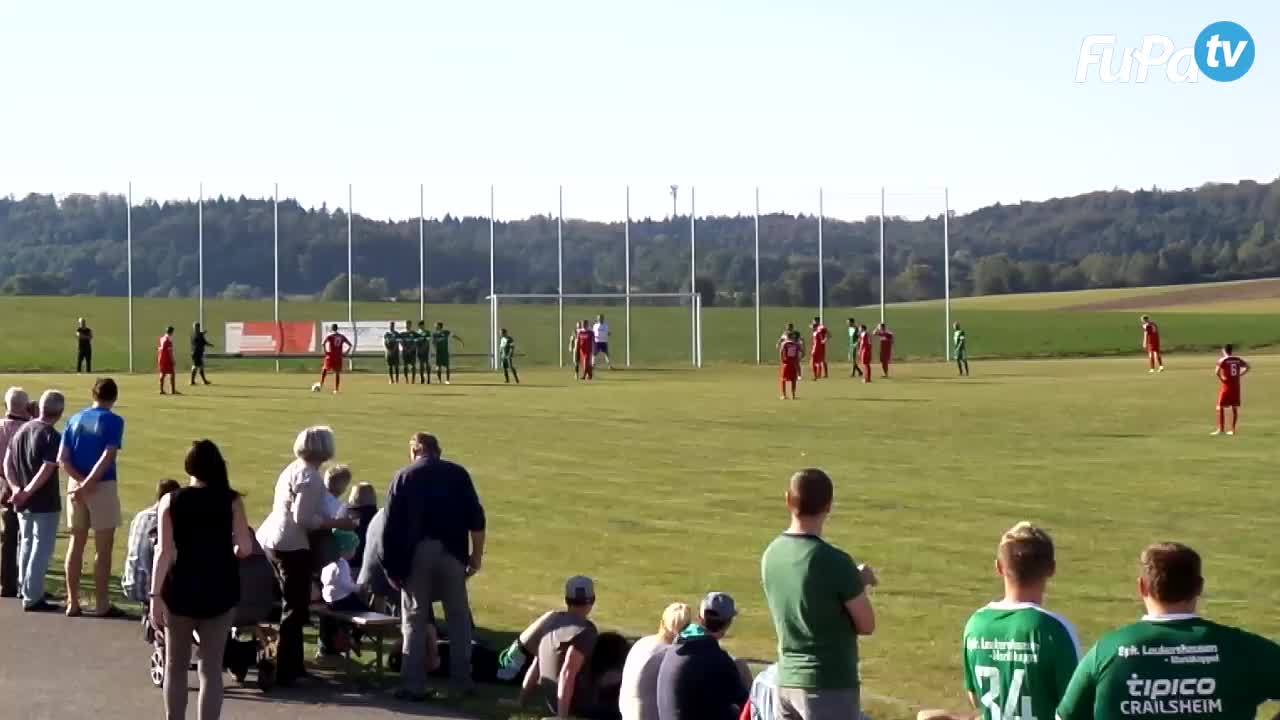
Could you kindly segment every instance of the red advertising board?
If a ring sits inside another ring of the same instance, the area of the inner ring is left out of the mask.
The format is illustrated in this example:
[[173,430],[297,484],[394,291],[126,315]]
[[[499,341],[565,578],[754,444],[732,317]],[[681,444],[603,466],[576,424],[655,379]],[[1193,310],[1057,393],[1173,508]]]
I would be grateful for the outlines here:
[[225,327],[226,352],[248,355],[258,354],[267,355],[279,353],[295,354],[316,352],[316,327],[314,322],[304,321],[284,321],[277,323],[270,321],[228,322]]

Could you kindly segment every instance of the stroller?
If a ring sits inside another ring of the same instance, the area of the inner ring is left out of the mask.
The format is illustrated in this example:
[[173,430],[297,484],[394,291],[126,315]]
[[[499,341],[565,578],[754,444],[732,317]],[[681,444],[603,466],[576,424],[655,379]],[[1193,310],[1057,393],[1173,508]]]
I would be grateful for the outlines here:
[[[229,671],[238,682],[244,683],[251,667],[256,669],[256,685],[263,692],[269,691],[275,684],[277,633],[274,624],[279,622],[281,609],[280,592],[272,565],[255,541],[255,553],[239,561],[241,596],[223,658],[223,669]],[[158,688],[163,686],[166,653],[163,629],[153,627],[150,621],[149,607],[145,607],[142,621],[144,639],[152,646],[149,673],[152,684]],[[197,639],[196,657],[199,652]]]

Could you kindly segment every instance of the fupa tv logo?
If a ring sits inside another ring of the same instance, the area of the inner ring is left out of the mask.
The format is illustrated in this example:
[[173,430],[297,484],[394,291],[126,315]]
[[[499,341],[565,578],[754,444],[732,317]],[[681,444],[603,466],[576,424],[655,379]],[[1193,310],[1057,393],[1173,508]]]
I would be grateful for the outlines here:
[[1243,26],[1231,21],[1219,21],[1209,25],[1200,32],[1192,46],[1179,48],[1168,36],[1147,34],[1139,48],[1117,46],[1116,35],[1089,35],[1081,43],[1074,81],[1081,83],[1090,81],[1096,66],[1096,79],[1105,83],[1145,83],[1153,70],[1162,71],[1169,83],[1197,82],[1201,75],[1217,82],[1232,82],[1244,76],[1252,67],[1256,52],[1253,38]]

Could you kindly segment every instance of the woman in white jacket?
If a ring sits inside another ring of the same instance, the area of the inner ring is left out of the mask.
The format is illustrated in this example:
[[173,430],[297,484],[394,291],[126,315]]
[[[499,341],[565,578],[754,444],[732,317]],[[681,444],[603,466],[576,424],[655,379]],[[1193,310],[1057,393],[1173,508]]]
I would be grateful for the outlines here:
[[284,599],[277,656],[277,684],[288,687],[305,675],[303,633],[310,620],[311,580],[315,567],[309,536],[312,532],[337,528],[350,529],[351,520],[326,518],[323,509],[326,492],[320,467],[336,454],[336,441],[332,429],[322,426],[313,426],[300,431],[293,445],[294,460],[281,471],[275,486],[271,512],[258,530],[257,537],[274,567]]
[[679,635],[692,622],[693,614],[689,606],[683,603],[672,603],[664,610],[657,633],[640,639],[633,645],[626,658],[619,695],[619,707],[623,720],[658,720],[657,691],[657,679],[663,656]]

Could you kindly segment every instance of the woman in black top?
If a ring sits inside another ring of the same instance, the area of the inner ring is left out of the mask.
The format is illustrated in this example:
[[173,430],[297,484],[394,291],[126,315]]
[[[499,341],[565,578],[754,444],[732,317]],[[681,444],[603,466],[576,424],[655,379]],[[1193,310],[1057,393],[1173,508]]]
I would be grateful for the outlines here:
[[187,680],[194,633],[198,633],[201,646],[199,670],[200,685],[198,719],[217,720],[221,711],[223,654],[240,595],[238,558],[245,558],[253,551],[252,537],[240,495],[230,488],[226,464],[217,446],[210,440],[195,441],[185,457],[185,468],[190,478],[189,486],[167,495],[159,504],[157,546],[152,577],[150,616],[154,626],[165,630],[166,658],[164,677],[164,701],[167,719],[185,718],[188,691]]

